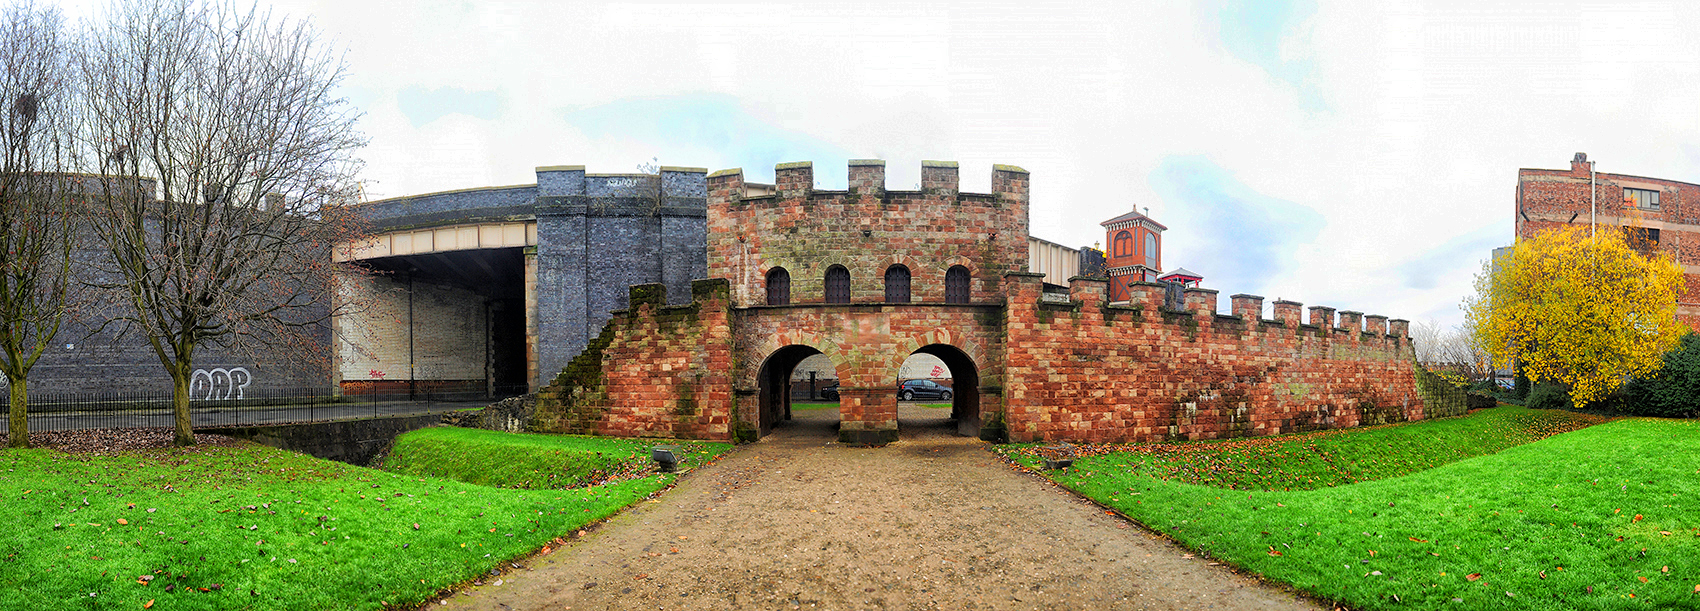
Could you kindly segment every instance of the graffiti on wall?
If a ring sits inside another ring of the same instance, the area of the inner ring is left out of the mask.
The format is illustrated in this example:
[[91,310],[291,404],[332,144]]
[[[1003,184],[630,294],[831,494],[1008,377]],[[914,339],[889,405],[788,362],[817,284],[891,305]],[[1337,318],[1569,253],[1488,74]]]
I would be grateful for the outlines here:
[[244,399],[244,388],[251,384],[253,380],[249,371],[242,367],[231,368],[198,369],[193,372],[189,387],[190,398],[198,400]]

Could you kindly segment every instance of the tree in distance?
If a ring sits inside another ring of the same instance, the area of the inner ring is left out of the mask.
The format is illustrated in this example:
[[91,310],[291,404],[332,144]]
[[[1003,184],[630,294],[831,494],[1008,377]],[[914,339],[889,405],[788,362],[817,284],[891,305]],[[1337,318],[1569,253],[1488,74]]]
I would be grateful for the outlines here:
[[1477,342],[1501,368],[1516,360],[1531,380],[1557,382],[1568,387],[1574,403],[1581,405],[1603,399],[1632,377],[1643,377],[1659,369],[1663,354],[1676,346],[1686,328],[1675,319],[1676,298],[1683,285],[1682,268],[1665,252],[1652,252],[1645,256],[1630,247],[1622,233],[1605,229],[1590,237],[1584,228],[1565,228],[1546,232],[1518,242],[1510,257],[1486,264],[1475,280],[1476,294],[1464,300],[1465,315]]
[[73,245],[82,214],[77,196],[79,179],[64,173],[75,168],[74,119],[76,106],[69,83],[69,50],[61,17],[55,8],[39,9],[25,1],[0,9],[0,365],[9,387],[8,445],[15,448],[28,447],[28,377],[31,369],[71,318],[85,313],[87,291],[73,277]]
[[[268,353],[306,357],[326,351],[329,319],[344,302],[336,297],[339,277],[360,271],[334,262],[333,251],[363,238],[361,219],[341,204],[351,201],[358,162],[352,155],[365,141],[354,129],[355,112],[334,90],[346,72],[342,59],[318,44],[309,26],[211,0],[119,0],[87,30],[76,61],[85,95],[87,139],[105,186],[93,224],[107,248],[109,285],[123,295],[126,328],[144,338],[172,379],[176,444],[193,445],[189,406],[196,351],[205,343],[239,347],[263,346]],[[157,177],[157,195],[152,184],[138,177]]]

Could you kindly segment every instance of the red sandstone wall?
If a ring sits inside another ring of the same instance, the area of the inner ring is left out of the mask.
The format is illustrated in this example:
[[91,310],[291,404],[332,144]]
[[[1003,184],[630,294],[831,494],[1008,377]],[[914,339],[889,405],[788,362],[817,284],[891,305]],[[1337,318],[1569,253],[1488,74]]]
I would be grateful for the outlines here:
[[777,166],[775,194],[747,197],[742,170],[719,171],[708,178],[708,276],[731,279],[734,303],[740,306],[765,305],[765,275],[774,266],[784,267],[791,277],[791,304],[824,303],[824,274],[829,265],[841,264],[851,272],[851,302],[883,302],[885,269],[893,264],[905,264],[912,273],[912,302],[944,302],[944,276],[952,265],[963,265],[972,273],[971,302],[996,304],[1003,297],[999,285],[1005,273],[1027,270],[1028,202],[1028,173],[1012,166],[994,166],[991,194],[959,193],[957,166],[952,162],[926,162],[919,191],[885,190],[884,161],[852,160],[847,192],[813,190],[813,166],[807,162]]
[[[1625,224],[1660,229],[1660,248],[1669,253],[1686,268],[1685,289],[1678,299],[1678,317],[1692,328],[1700,328],[1700,185],[1668,180],[1620,174],[1595,173],[1595,187],[1591,188],[1587,163],[1573,161],[1570,170],[1521,169],[1518,173],[1518,190],[1515,214],[1516,234],[1519,238],[1531,237],[1543,231],[1568,226],[1588,227],[1590,221],[1591,197],[1597,192],[1597,223],[1601,230],[1621,231]],[[1660,209],[1656,211],[1637,210],[1623,201],[1625,187],[1660,191]]]
[[[1247,318],[1216,315],[1214,291],[1189,291],[1190,314],[1159,314],[1160,293],[1151,292],[1140,309],[1106,306],[1103,282],[1076,280],[1071,288],[1075,306],[1040,305],[1040,281],[1027,275],[1011,276],[1005,390],[1010,440],[1146,441],[1270,435],[1311,429],[1349,427],[1364,423],[1361,406],[1372,403],[1371,420],[1393,421],[1424,418],[1423,404],[1415,386],[1409,338],[1387,336],[1384,317],[1370,319],[1383,326],[1379,331],[1310,328],[1297,324],[1295,303],[1292,324],[1260,321],[1261,298],[1238,296],[1236,306]],[[1344,325],[1353,326],[1361,315],[1341,313]],[[1395,331],[1404,336],[1404,321],[1395,321]],[[1332,310],[1318,312],[1332,320]]]
[[[893,305],[863,304],[859,305],[763,307],[734,312],[737,364],[733,380],[740,394],[748,396],[757,392],[759,371],[768,357],[784,346],[803,345],[821,351],[837,365],[841,396],[840,427],[845,430],[896,431],[898,374],[905,359],[922,347],[941,344],[954,347],[975,363],[981,391],[979,412],[995,412],[1002,409],[995,391],[1003,372],[1001,306],[929,304]],[[742,422],[755,422],[757,407],[753,401],[740,404]],[[965,372],[952,371],[959,381],[965,378]]]
[[633,286],[630,309],[616,312],[605,331],[606,345],[596,341],[540,394],[539,405],[532,428],[542,431],[634,437],[660,437],[729,440],[736,428],[731,376],[734,366],[731,310],[725,280],[700,280],[693,282],[693,305],[666,307],[664,284]]

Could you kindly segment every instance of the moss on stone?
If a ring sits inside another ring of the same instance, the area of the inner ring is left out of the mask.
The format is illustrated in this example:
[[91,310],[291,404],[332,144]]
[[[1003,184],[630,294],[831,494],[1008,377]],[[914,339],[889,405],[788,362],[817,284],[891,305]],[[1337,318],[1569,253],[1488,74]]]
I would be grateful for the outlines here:
[[593,434],[607,410],[602,365],[604,351],[611,345],[615,334],[614,321],[610,320],[603,329],[554,379],[547,387],[538,392],[537,415],[531,427],[538,432],[560,432]]
[[695,382],[682,381],[675,385],[676,402],[674,412],[674,416],[685,417],[694,417],[697,413],[697,405],[695,397],[697,386]]
[[629,288],[629,307],[635,310],[642,304],[649,304],[658,308],[664,306],[667,300],[666,293],[666,285],[659,283],[634,285]]

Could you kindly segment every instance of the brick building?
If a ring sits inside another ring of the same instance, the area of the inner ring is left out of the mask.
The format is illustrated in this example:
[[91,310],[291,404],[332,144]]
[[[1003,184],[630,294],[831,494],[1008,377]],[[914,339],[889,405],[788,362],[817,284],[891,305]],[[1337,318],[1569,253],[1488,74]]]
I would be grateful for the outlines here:
[[1124,214],[1101,223],[1106,231],[1106,240],[1110,245],[1104,266],[1109,280],[1109,299],[1113,302],[1125,302],[1131,299],[1130,285],[1134,282],[1152,282],[1157,280],[1161,269],[1161,234],[1167,227],[1137,211]]
[[886,190],[884,161],[852,160],[847,191],[815,190],[812,163],[781,164],[774,185],[748,183],[740,169],[717,172],[707,178],[708,279],[692,282],[689,304],[669,304],[669,286],[632,286],[628,308],[615,313],[601,335],[541,392],[533,428],[546,431],[714,439],[753,439],[789,419],[792,371],[816,354],[829,358],[840,384],[840,439],[874,445],[899,437],[896,388],[903,362],[914,353],[938,357],[953,374],[952,414],[960,432],[990,438],[1109,441],[1212,438],[1269,434],[1431,417],[1416,384],[1406,321],[1318,306],[1301,322],[1301,303],[1278,301],[1265,320],[1261,296],[1233,295],[1231,313],[1218,313],[1216,290],[1187,288],[1179,307],[1165,307],[1165,285],[1130,282],[1124,302],[1112,304],[1108,279],[1073,276],[1062,293],[1046,290],[1044,274],[1028,271],[1028,172],[1012,166],[993,166],[990,194],[962,193],[955,162],[924,162],[919,191]]
[[1700,329],[1700,185],[1673,180],[1596,172],[1584,153],[1576,153],[1568,170],[1519,169],[1514,215],[1517,238],[1527,238],[1550,229],[1594,223],[1598,230],[1624,232],[1635,247],[1669,252],[1684,269],[1685,286],[1678,299],[1677,317],[1691,328]]

